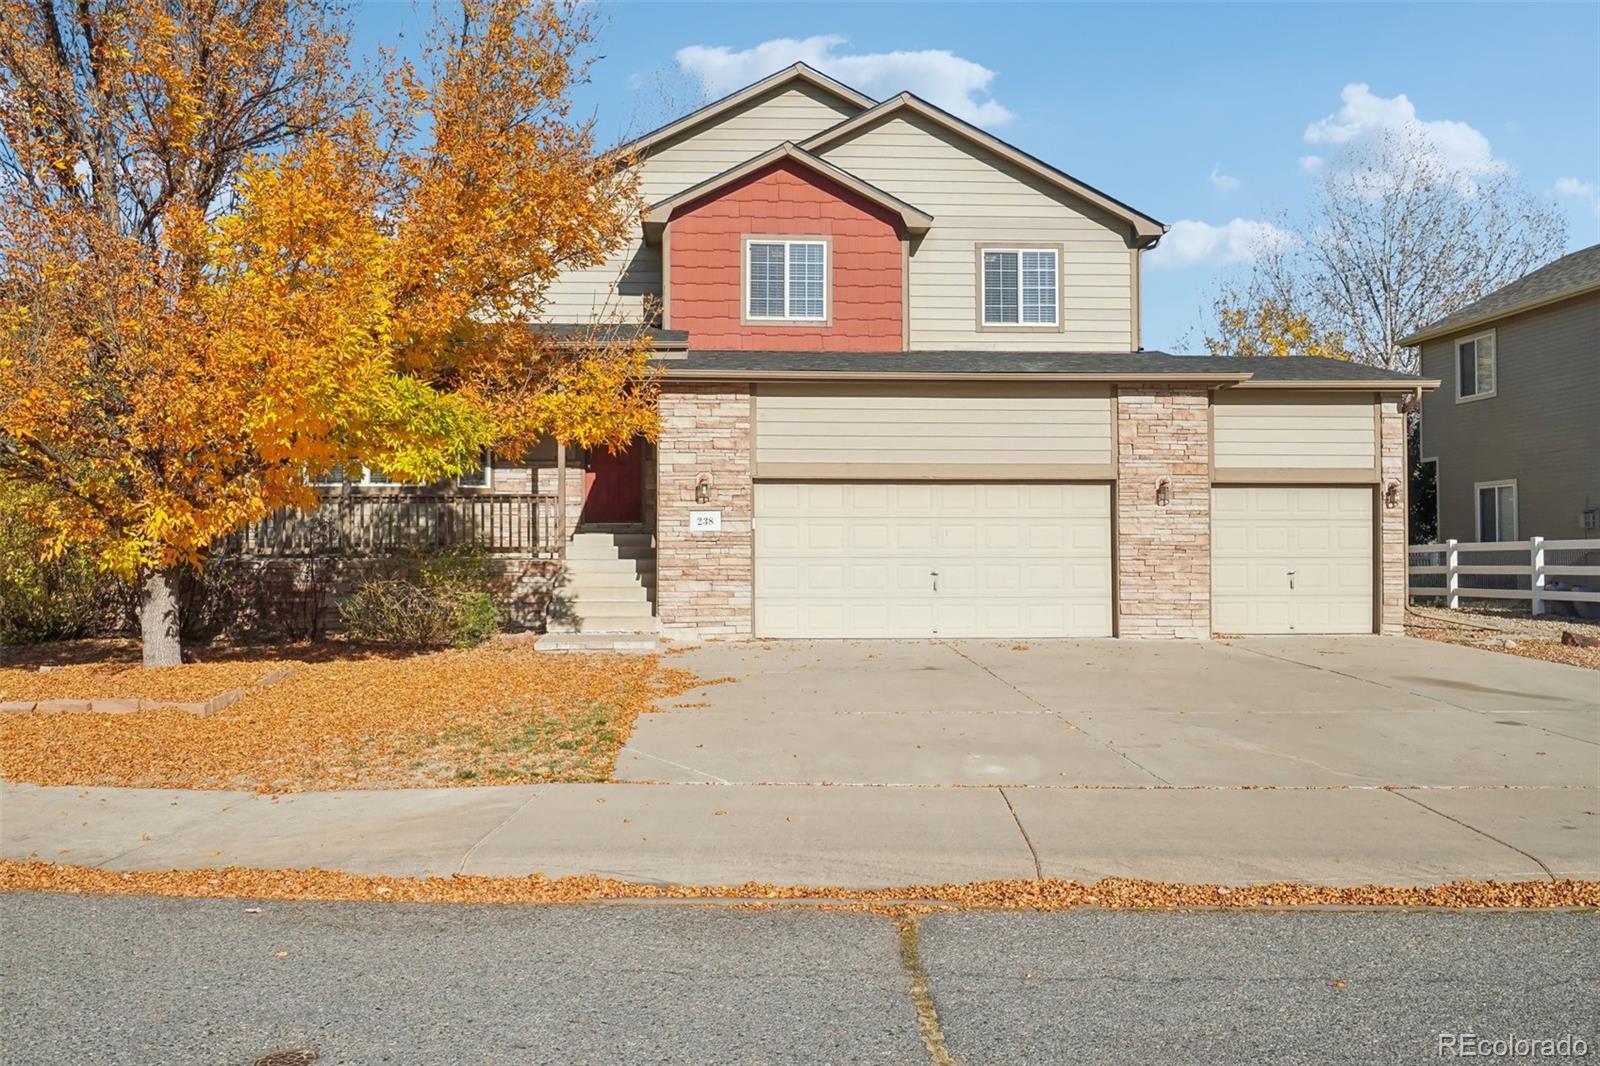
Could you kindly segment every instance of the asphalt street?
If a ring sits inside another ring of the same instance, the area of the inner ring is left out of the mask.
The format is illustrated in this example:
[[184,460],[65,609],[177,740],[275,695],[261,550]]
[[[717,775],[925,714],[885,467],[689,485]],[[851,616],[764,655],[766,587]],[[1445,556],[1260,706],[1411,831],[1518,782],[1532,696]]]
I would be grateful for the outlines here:
[[[910,941],[890,917],[803,908],[756,910],[674,905],[536,907],[264,902],[14,894],[0,897],[0,1060],[7,1064],[251,1064],[275,1053],[300,1052],[268,1061],[334,1063],[911,1063],[939,1061],[939,1038],[958,1063],[1439,1062],[1440,1034],[1581,1041],[1592,1061],[1600,1052],[1600,916],[1584,913],[1407,912],[953,913],[922,916]],[[938,1024],[919,1028],[918,1003],[913,987],[925,982]]]

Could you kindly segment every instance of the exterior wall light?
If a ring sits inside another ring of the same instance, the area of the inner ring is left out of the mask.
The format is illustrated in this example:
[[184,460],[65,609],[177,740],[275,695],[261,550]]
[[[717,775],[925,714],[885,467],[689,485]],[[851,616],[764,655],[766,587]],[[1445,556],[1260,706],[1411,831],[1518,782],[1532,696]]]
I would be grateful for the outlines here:
[[712,485],[710,475],[702,474],[696,480],[694,493],[696,504],[708,504],[711,500]]
[[1171,494],[1171,485],[1170,478],[1163,477],[1158,480],[1156,488],[1156,505],[1164,508],[1170,504]]
[[1386,487],[1384,497],[1385,507],[1388,509],[1394,509],[1399,507],[1401,486],[1397,480],[1391,480]]

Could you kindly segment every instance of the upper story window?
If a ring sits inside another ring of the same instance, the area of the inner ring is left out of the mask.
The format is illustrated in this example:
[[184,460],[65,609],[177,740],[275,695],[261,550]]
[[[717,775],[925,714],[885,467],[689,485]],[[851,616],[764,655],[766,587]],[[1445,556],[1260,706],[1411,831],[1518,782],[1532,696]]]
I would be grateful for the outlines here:
[[827,317],[827,241],[812,239],[752,238],[746,241],[745,316],[748,321],[826,322]]
[[1455,341],[1457,390],[1457,402],[1494,396],[1496,392],[1496,376],[1495,333],[1491,331]]
[[1002,248],[985,247],[981,251],[980,293],[981,321],[984,326],[1019,326],[1052,327],[1059,325],[1059,253],[1058,249]]

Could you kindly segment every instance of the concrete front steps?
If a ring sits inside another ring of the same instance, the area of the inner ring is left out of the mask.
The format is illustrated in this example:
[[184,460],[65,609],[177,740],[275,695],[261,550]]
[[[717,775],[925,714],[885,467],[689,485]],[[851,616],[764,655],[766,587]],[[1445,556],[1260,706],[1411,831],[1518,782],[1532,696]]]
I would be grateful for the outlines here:
[[658,623],[654,613],[655,549],[653,535],[639,532],[584,531],[573,536],[568,546],[565,572],[553,596],[544,636],[536,645],[542,650],[582,650],[655,651]]

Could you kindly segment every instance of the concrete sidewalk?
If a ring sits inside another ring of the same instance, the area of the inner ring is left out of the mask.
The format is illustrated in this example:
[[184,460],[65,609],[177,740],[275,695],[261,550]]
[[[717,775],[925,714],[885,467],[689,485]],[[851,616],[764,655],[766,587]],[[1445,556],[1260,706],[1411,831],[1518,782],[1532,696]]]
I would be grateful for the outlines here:
[[135,871],[229,866],[319,868],[398,875],[597,875],[638,881],[708,884],[748,881],[855,887],[1044,876],[1092,880],[1110,876],[1236,884],[1280,880],[1325,884],[1431,884],[1460,879],[1600,878],[1600,790],[1591,787],[1390,789],[1361,787],[1251,789],[632,784],[563,785],[262,795],[250,793],[42,787],[0,784],[0,855]]

